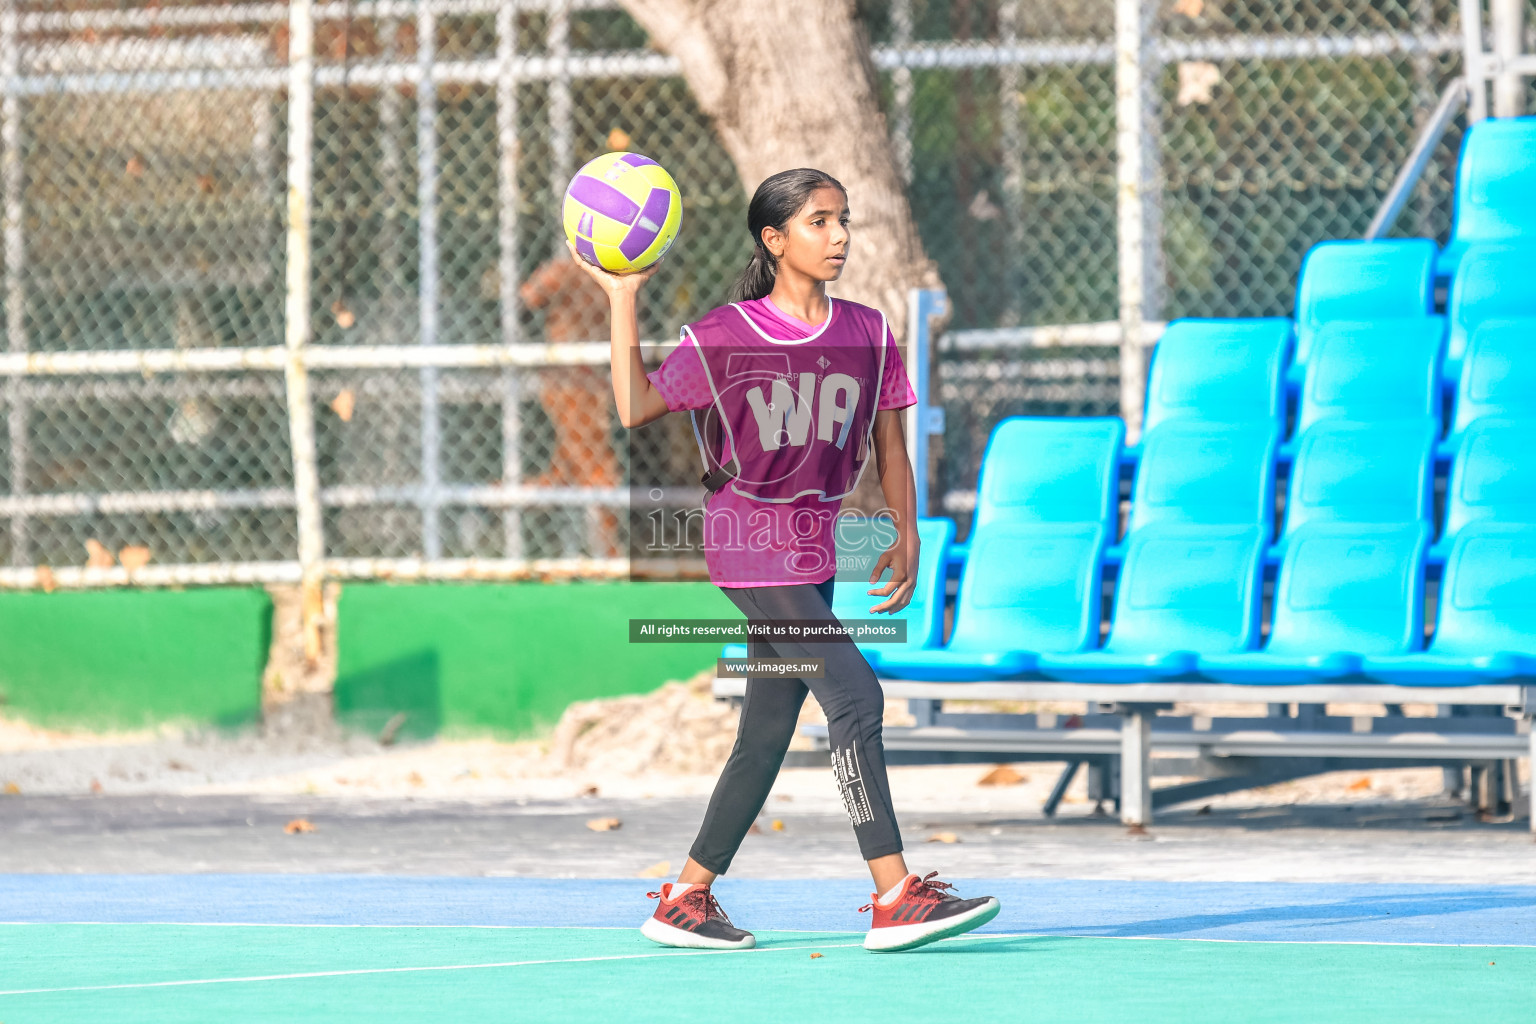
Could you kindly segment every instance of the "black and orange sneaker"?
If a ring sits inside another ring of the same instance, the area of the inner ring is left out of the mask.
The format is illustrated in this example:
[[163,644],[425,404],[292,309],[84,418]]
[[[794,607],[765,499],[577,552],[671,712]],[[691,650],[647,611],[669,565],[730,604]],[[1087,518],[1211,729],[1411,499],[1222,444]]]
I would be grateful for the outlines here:
[[872,926],[864,942],[866,950],[883,952],[907,950],[972,930],[992,920],[1000,911],[1000,902],[992,896],[963,900],[945,890],[953,888],[950,883],[934,880],[937,871],[925,876],[909,875],[898,893],[887,903],[872,893],[872,902],[861,908],[861,912],[873,910]]
[[660,892],[648,893],[649,898],[659,898],[660,902],[654,914],[640,929],[644,936],[664,946],[687,948],[730,950],[755,948],[755,937],[750,932],[734,927],[706,885],[666,883]]

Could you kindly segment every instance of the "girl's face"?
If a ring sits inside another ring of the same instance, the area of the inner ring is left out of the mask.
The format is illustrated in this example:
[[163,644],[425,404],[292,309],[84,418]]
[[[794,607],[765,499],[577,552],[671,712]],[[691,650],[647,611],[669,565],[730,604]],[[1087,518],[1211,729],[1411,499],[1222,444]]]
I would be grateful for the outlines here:
[[791,218],[782,231],[771,227],[763,229],[763,242],[778,261],[780,272],[787,268],[817,281],[828,282],[837,280],[843,271],[850,243],[849,214],[846,195],[836,187],[826,186],[815,191],[803,207]]

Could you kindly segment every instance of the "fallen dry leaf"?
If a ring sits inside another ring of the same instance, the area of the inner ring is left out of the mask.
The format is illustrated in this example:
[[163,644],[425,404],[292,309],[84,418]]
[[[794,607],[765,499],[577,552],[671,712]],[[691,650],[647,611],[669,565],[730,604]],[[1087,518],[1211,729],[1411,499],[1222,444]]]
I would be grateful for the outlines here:
[[773,831],[784,831],[785,827],[784,822],[779,819],[773,819],[771,823],[771,827]]
[[4,795],[19,795],[21,791],[19,786],[13,782],[7,782],[0,790]]
[[665,877],[671,873],[670,861],[664,860],[655,863],[639,872],[636,877],[643,878],[658,878]]
[[1362,777],[1348,786],[1346,791],[1354,792],[1372,789],[1372,781],[1370,777]]
[[353,416],[355,408],[355,395],[351,389],[343,389],[335,397],[330,404],[332,411],[344,422],[350,422]]
[[35,571],[35,577],[40,588],[46,593],[53,593],[57,588],[57,581],[50,567],[46,565],[39,565]]
[[421,786],[425,784],[422,776],[417,771],[412,771],[407,778],[407,781],[414,786]]
[[298,818],[290,821],[284,827],[285,833],[291,835],[305,833],[311,833],[316,831],[316,826],[308,820],[303,818]]
[[816,953],[811,953],[810,956],[811,959],[822,958],[824,954]]
[[959,842],[959,837],[953,832],[942,831],[931,834],[926,841],[949,844],[953,844]]
[[632,141],[630,135],[621,128],[613,128],[608,135],[606,140],[608,151],[628,151]]
[[1210,103],[1213,98],[1213,90],[1221,80],[1221,71],[1214,63],[1203,61],[1185,61],[1178,64],[1178,88],[1176,101],[1179,106]]
[[599,832],[616,830],[622,827],[622,823],[620,819],[613,817],[608,817],[604,818],[597,818],[591,819],[586,822],[586,827],[590,830]]
[[395,742],[400,730],[408,719],[408,714],[404,712],[397,712],[387,721],[382,729],[378,739],[380,744],[384,746],[391,746]]
[[1023,784],[1028,778],[1009,765],[1004,764],[997,766],[980,778],[977,782],[977,786],[1009,786]]
[[88,553],[87,568],[93,568],[108,569],[113,567],[116,563],[112,554],[102,543],[94,538],[88,538],[85,544]]
[[151,561],[151,553],[148,547],[140,545],[130,545],[121,549],[118,554],[118,560],[123,567],[131,572],[143,567]]
[[579,795],[583,797],[597,797],[599,794],[598,786],[589,784],[580,791]]

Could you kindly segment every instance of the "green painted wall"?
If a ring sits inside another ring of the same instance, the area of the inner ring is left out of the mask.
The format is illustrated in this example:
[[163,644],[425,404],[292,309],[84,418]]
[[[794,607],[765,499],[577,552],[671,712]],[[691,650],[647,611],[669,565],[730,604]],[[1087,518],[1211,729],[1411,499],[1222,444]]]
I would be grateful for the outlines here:
[[443,731],[522,736],[554,723],[571,701],[650,691],[669,679],[684,679],[713,664],[719,648],[700,644],[629,644],[628,619],[651,617],[739,618],[739,613],[715,587],[702,583],[577,582],[566,584],[347,584],[338,603],[336,713],[342,724],[375,734],[399,711],[408,715],[400,734],[421,737]]
[[259,714],[261,678],[271,642],[272,604],[264,590],[253,588],[201,588],[188,590],[125,590],[38,592],[0,592],[0,694],[5,712],[42,725],[99,728],[134,728],[180,719],[232,727],[256,720]]

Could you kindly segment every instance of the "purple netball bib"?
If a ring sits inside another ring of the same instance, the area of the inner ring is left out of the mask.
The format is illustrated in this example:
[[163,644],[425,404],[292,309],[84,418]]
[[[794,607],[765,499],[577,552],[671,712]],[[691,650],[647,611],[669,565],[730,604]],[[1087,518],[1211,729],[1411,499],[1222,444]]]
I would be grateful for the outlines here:
[[828,323],[814,335],[799,341],[779,341],[762,332],[744,310],[734,304],[720,308],[682,331],[698,348],[713,397],[713,407],[694,414],[695,430],[708,473],[735,461],[735,477],[727,486],[739,494],[763,502],[786,502],[809,496],[832,502],[853,491],[867,459],[884,367],[886,323],[882,313],[857,304],[831,301]]

